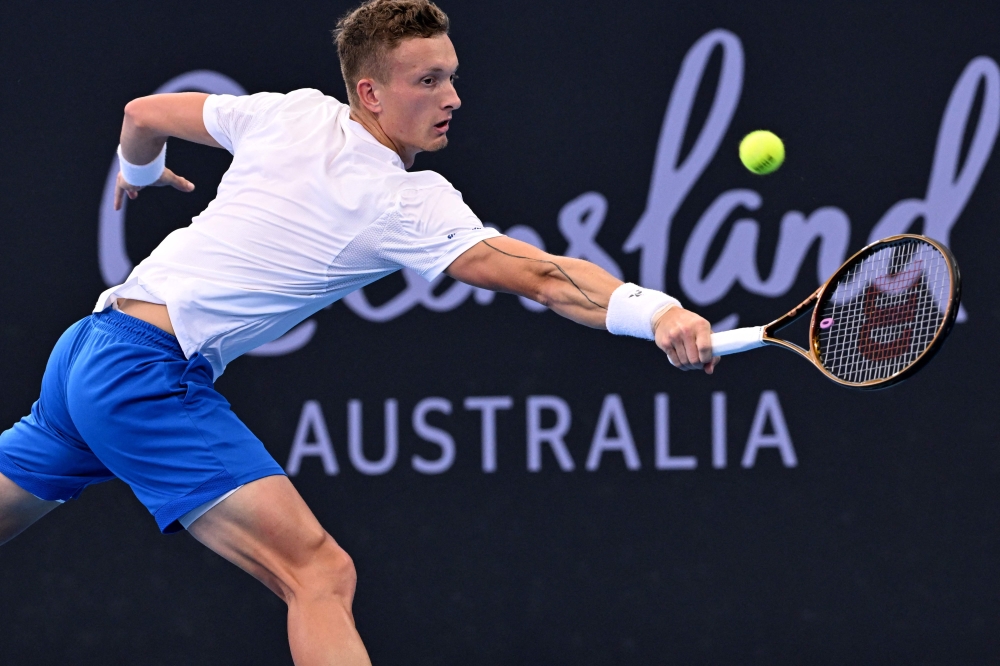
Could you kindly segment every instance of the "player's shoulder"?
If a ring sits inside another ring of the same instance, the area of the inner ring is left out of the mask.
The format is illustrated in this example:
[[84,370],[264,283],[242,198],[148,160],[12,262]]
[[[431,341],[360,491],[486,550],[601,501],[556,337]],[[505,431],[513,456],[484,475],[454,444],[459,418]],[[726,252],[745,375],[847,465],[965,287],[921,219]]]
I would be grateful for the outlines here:
[[270,110],[291,110],[303,111],[312,109],[323,108],[335,111],[347,106],[333,97],[329,96],[318,90],[306,88],[290,91],[286,93],[272,92],[265,91],[241,96],[223,95],[214,95],[214,103],[221,106],[229,105],[234,107],[258,112]]
[[394,189],[401,194],[424,196],[430,195],[439,190],[457,191],[449,180],[437,172],[428,170],[411,172],[407,171],[398,174],[393,180]]
[[221,94],[210,95],[211,103],[222,106],[231,105],[259,107],[290,106],[327,106],[337,108],[347,106],[335,98],[315,89],[306,88],[290,91],[286,93],[264,91],[243,95]]
[[336,112],[347,106],[335,98],[315,89],[305,88],[282,93],[272,93],[272,101],[282,109],[304,111],[315,109],[321,109]]
[[443,176],[433,171],[420,171],[416,172],[407,172],[393,183],[395,198],[400,213],[406,218],[423,218],[440,214],[442,210],[449,210],[466,207],[461,193]]
[[404,171],[395,174],[392,178],[387,179],[387,183],[398,206],[404,210],[408,208],[421,209],[430,206],[443,197],[461,199],[461,194],[448,180],[438,173],[433,171],[420,171],[412,172]]
[[290,91],[284,94],[285,98],[290,101],[294,101],[302,103],[327,104],[339,106],[343,106],[344,104],[332,96],[326,94],[319,90],[311,88],[303,88]]
[[301,89],[283,93],[268,93],[258,106],[257,111],[261,117],[259,127],[269,135],[290,133],[296,136],[311,135],[320,127],[326,127],[333,120],[345,114],[348,107],[337,100],[315,89]]

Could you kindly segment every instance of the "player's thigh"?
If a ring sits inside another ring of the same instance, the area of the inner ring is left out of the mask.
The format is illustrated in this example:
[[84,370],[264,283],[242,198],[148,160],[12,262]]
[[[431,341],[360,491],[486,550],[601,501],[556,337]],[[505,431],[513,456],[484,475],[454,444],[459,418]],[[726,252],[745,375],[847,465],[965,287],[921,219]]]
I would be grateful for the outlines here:
[[60,502],[42,500],[23,489],[5,476],[0,473],[0,545],[14,537],[50,511],[59,506]]
[[284,472],[254,434],[234,415],[228,402],[214,387],[212,366],[201,353],[186,359],[175,338],[151,325],[111,310],[94,316],[91,335],[84,351],[79,354],[66,381],[67,409],[83,441],[106,469],[126,483],[152,514],[161,530],[168,533],[182,530],[181,518],[193,510],[252,480]]
[[291,595],[315,592],[334,593],[353,598],[355,578],[353,563],[347,554],[322,527],[286,476],[269,476],[245,485],[190,525],[187,530],[199,541],[260,580],[279,596],[288,601]]

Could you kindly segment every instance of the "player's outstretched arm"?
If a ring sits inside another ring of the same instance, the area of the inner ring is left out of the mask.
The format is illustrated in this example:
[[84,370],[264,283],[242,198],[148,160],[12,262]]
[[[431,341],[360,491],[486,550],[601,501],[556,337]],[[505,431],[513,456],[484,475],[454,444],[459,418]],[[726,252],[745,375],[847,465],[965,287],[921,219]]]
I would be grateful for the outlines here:
[[[620,329],[622,319],[626,320],[625,327],[629,326],[630,294],[621,281],[591,262],[548,254],[529,244],[504,236],[479,242],[448,266],[447,273],[457,280],[482,288],[525,296],[576,322],[595,328]],[[639,314],[638,327],[648,326],[657,344],[667,355],[672,364],[682,369],[704,368],[710,374],[719,358],[712,358],[710,324],[700,316],[681,307],[667,304],[646,314]],[[613,311],[614,327],[609,326],[609,306]],[[639,289],[647,300],[654,292]],[[629,332],[634,335],[646,336],[638,332]]]
[[[207,93],[172,93],[144,97],[133,100],[126,105],[120,141],[121,157],[132,165],[146,165],[155,164],[169,136],[215,147],[222,147],[208,132],[204,124],[202,113]],[[115,210],[120,210],[123,194],[134,200],[143,186],[171,186],[181,191],[189,192],[194,189],[194,184],[164,167],[158,178],[153,182],[135,184],[128,182],[121,172],[118,176],[114,202]]]

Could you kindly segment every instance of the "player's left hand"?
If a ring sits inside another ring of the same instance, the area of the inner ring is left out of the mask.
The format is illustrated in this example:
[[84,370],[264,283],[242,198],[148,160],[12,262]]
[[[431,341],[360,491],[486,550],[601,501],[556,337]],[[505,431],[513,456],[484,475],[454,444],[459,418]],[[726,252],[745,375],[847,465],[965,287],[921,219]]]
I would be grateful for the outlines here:
[[671,307],[654,324],[655,341],[658,347],[665,352],[671,364],[682,370],[703,369],[708,374],[712,374],[721,357],[712,355],[711,330],[709,322],[695,313],[680,307]]
[[176,189],[183,192],[192,192],[195,188],[194,184],[189,181],[185,178],[176,174],[169,169],[164,168],[163,172],[157,181],[148,186],[136,186],[132,185],[126,181],[120,172],[118,173],[114,197],[114,210],[120,210],[122,205],[123,197],[126,196],[131,200],[136,199],[140,191],[146,187],[156,187],[171,186]]

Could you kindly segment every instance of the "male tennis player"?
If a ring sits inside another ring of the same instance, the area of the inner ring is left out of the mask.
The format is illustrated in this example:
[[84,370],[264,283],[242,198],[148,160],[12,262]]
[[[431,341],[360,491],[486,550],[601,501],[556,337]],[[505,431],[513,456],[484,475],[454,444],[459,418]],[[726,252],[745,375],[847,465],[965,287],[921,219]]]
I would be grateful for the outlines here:
[[470,285],[527,296],[584,325],[654,340],[676,367],[713,369],[709,324],[665,294],[623,283],[587,261],[553,256],[484,227],[450,183],[434,172],[407,172],[418,152],[443,149],[454,111],[461,105],[453,83],[459,62],[449,37],[447,15],[427,0],[372,0],[342,18],[335,34],[350,105],[311,90],[240,97],[189,93],[158,95],[134,100],[125,107],[116,206],[149,184],[191,191],[194,186],[165,167],[165,139],[175,137],[228,150],[235,155],[212,203],[187,227],[171,233],[122,283],[101,295],[92,315],[69,328],[56,344],[44,374],[41,395],[28,416],[0,436],[0,544],[91,484],[117,477],[128,483],[165,533],[187,529],[196,539],[258,578],[287,603],[289,641],[295,664],[369,664],[369,659],[355,627],[351,609],[356,577],[351,559],[323,529],[260,441],[240,422],[212,384],[230,362],[349,293],[406,266],[430,280],[443,272]]

